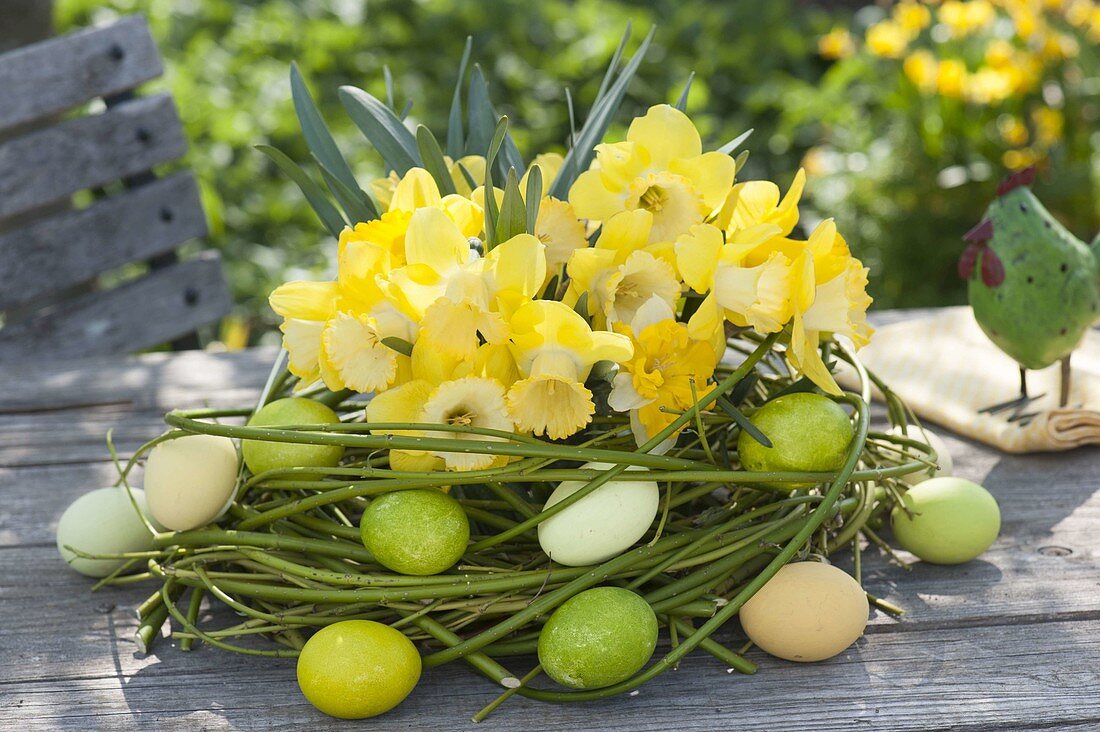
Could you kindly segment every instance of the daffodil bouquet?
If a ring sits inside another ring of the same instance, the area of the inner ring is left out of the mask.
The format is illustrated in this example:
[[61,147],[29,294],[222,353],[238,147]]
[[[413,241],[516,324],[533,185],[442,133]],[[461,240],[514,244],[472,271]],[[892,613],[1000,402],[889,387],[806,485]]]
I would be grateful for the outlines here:
[[[525,165],[475,66],[462,106],[468,55],[462,59],[444,145],[423,125],[411,132],[395,109],[357,88],[340,88],[342,104],[390,169],[363,189],[338,150],[296,69],[291,76],[294,101],[316,173],[272,149],[264,150],[295,180],[339,246],[334,280],[288,282],[271,293],[285,348],[255,408],[169,413],[172,430],[140,450],[121,477],[150,449],[144,484],[153,519],[153,549],[140,555],[162,586],[145,607],[139,637],[148,642],[169,614],[185,647],[197,641],[254,655],[298,658],[299,682],[311,702],[337,716],[367,716],[399,702],[425,667],[461,659],[511,693],[554,702],[592,699],[630,691],[699,647],[744,673],[755,664],[710,637],[790,561],[854,548],[857,636],[866,621],[866,599],[858,584],[860,537],[882,544],[867,522],[888,512],[902,492],[901,477],[931,471],[936,455],[921,439],[869,431],[869,377],[854,352],[869,339],[867,272],[828,219],[797,238],[802,172],[784,194],[770,181],[737,181],[747,135],[707,152],[683,105],[654,105],[630,123],[625,141],[603,140],[650,39],[624,64],[619,47],[586,122],[575,130],[566,153],[544,152]],[[242,439],[243,467],[230,460],[225,489],[198,518],[193,487],[186,517],[165,501],[171,451],[205,450],[196,438]],[[364,687],[341,687],[340,674],[389,642],[385,663],[397,664],[412,640],[421,646],[370,694],[394,691],[391,704],[354,706]],[[205,596],[246,617],[216,631],[200,627],[199,610]],[[863,384],[859,394],[842,392],[830,370],[838,359],[849,362]],[[502,664],[504,658],[538,652],[541,664],[522,679]],[[891,422],[904,428],[913,417],[883,383]],[[661,628],[672,649],[647,667]],[[539,687],[540,670],[570,690]],[[282,645],[273,649],[248,643],[258,634]]]

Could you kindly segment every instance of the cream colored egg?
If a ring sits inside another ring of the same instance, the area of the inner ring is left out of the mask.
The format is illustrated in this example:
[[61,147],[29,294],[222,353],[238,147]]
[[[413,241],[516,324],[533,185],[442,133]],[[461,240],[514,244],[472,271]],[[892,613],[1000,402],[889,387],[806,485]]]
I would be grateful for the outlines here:
[[145,466],[144,486],[151,515],[166,528],[179,531],[188,530],[207,525],[227,509],[232,500],[239,467],[238,455],[233,441],[225,437],[210,435],[189,435],[158,444],[152,449]]
[[[90,577],[105,577],[123,565],[127,559],[91,559],[78,556],[73,548],[87,554],[110,555],[154,550],[152,536],[138,514],[125,490],[117,487],[96,489],[79,497],[65,510],[58,523],[56,534],[57,547],[62,557],[73,570]],[[141,510],[147,514],[146,497],[141,489],[134,489],[134,498]],[[138,563],[144,567],[144,560]]]
[[862,635],[868,620],[869,604],[861,586],[847,573],[831,565],[812,561],[787,564],[742,607],[739,614],[743,628],[750,639],[763,650],[771,655],[791,661],[808,662],[823,660],[841,653]]
[[[891,433],[905,436],[918,441],[927,442],[936,453],[938,468],[930,474],[926,471],[920,471],[902,476],[902,480],[911,485],[915,485],[933,477],[947,477],[953,475],[953,460],[944,440],[937,434],[926,428],[922,428],[914,424],[909,424],[903,432],[899,426],[892,429]],[[915,456],[924,456],[922,452],[915,448],[910,448],[909,453]]]
[[[600,563],[621,553],[630,547],[644,535],[656,516],[659,502],[659,488],[653,481],[613,481],[606,483],[574,504],[539,524],[538,535],[541,548],[555,562],[571,566],[582,566]],[[546,508],[555,505],[586,485],[586,481],[564,481],[556,488],[546,503]],[[612,465],[600,463],[587,463],[582,469],[608,470]]]

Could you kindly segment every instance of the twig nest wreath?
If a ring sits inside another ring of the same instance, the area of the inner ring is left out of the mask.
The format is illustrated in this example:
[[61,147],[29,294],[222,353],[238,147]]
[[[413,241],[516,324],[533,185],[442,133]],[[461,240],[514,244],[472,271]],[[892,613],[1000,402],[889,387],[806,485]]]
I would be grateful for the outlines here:
[[[924,427],[912,424],[903,429],[894,427],[892,433],[911,438],[921,442],[926,442],[936,453],[936,467],[923,471],[906,475],[902,479],[911,486],[934,477],[952,477],[954,466],[952,456],[945,442],[938,434]],[[916,456],[919,451],[911,449],[910,454]]]
[[226,511],[233,497],[239,468],[238,452],[230,438],[211,435],[188,435],[163,441],[152,449],[146,463],[143,487],[151,516],[165,528],[178,531],[188,530],[207,525]]
[[998,505],[994,497],[983,487],[971,481],[956,477],[937,477],[922,482],[909,489],[902,497],[902,502],[891,512],[891,522],[894,535],[900,546],[925,561],[937,564],[961,564],[975,559],[991,546],[999,534],[1001,519]]
[[868,620],[869,604],[862,587],[848,574],[835,566],[815,561],[804,561],[786,565],[745,604],[740,613],[742,627],[753,642],[769,654],[789,661],[812,662],[830,658],[844,651],[862,635]]

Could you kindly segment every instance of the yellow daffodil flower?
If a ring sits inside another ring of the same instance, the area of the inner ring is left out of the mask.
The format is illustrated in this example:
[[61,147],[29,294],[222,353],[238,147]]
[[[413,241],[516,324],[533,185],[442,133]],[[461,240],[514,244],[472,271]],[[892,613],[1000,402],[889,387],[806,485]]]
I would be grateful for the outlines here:
[[911,39],[911,33],[894,20],[883,20],[869,27],[866,34],[867,49],[874,55],[886,58],[900,58],[904,53]]
[[571,204],[548,196],[541,199],[535,227],[535,235],[546,247],[547,277],[560,273],[563,266],[568,262],[574,251],[587,246],[584,224],[579,220]]
[[[634,356],[621,364],[608,400],[609,406],[618,412],[629,412],[636,441],[640,446],[666,428],[683,411],[691,407],[696,399],[711,390],[707,383],[719,361],[712,344],[690,338],[686,325],[676,321],[673,309],[661,298],[654,296],[639,308],[629,325],[617,324],[615,330],[630,337],[634,347]],[[674,443],[675,434],[664,445],[669,448]]]
[[674,267],[655,254],[648,242],[654,216],[649,211],[639,209],[618,213],[605,222],[601,234],[594,247],[577,249],[569,260],[567,271],[570,278],[570,288],[565,301],[570,304],[576,303],[584,292],[588,294],[588,311],[592,314],[595,327],[603,329],[617,322],[630,322],[638,308],[652,296],[657,295],[671,306],[680,296],[680,283]]
[[528,180],[531,168],[535,166],[540,167],[544,191],[549,190],[564,164],[564,157],[558,153],[543,153],[536,155],[519,182],[520,191],[526,194]]
[[668,105],[657,105],[631,123],[625,142],[600,144],[596,148],[596,158],[590,169],[579,176],[570,191],[569,200],[581,218],[605,221],[621,211],[644,209],[653,214],[650,242],[669,242],[712,213],[721,203],[733,182],[736,166],[731,157],[721,152],[703,152],[699,133],[685,114]]
[[510,320],[510,346],[522,379],[513,384],[507,394],[507,405],[518,429],[559,439],[572,435],[588,424],[595,409],[591,392],[583,385],[594,364],[603,360],[619,363],[631,357],[633,350],[630,339],[622,335],[603,331],[593,332],[585,319],[562,302],[536,300],[519,307]]
[[406,238],[406,265],[391,272],[384,284],[387,294],[419,318],[423,334],[444,353],[462,358],[472,357],[481,338],[490,343],[501,343],[507,336],[506,318],[519,304],[535,295],[544,282],[546,273],[544,247],[534,236],[519,235],[497,246],[484,258],[479,257],[456,224],[440,209],[425,206],[412,214]]
[[806,170],[799,168],[786,195],[780,199],[780,189],[775,183],[764,180],[744,181],[732,187],[713,223],[720,228],[730,232],[746,229],[761,224],[774,224],[780,228],[780,235],[787,236],[794,229],[799,217],[798,206],[805,186]]
[[818,40],[818,53],[824,58],[830,60],[836,60],[849,57],[855,53],[855,44],[849,31],[843,27],[835,27]]

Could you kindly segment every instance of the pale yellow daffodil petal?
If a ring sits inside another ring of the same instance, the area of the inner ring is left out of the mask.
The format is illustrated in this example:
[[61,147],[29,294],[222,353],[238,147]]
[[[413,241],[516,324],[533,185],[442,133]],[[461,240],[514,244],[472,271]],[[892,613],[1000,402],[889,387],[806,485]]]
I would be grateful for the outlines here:
[[441,203],[441,196],[437,185],[434,179],[428,171],[422,168],[414,167],[407,171],[396,186],[389,205],[389,210],[415,211],[425,207],[439,207]]
[[335,313],[339,292],[338,282],[332,281],[316,282],[312,281],[291,281],[281,285],[274,290],[269,297],[269,304],[276,313],[285,318],[320,321],[327,320]]
[[697,130],[686,114],[667,104],[659,104],[650,108],[644,116],[635,118],[628,129],[627,140],[643,147],[648,153],[648,164],[654,168],[667,168],[672,160],[699,156],[702,151],[701,139]]

